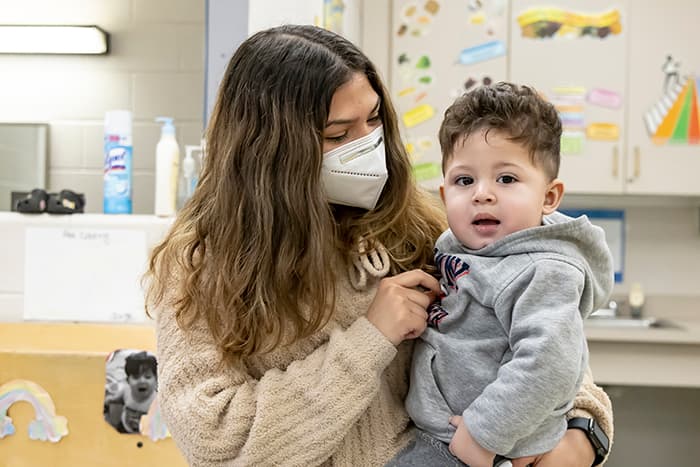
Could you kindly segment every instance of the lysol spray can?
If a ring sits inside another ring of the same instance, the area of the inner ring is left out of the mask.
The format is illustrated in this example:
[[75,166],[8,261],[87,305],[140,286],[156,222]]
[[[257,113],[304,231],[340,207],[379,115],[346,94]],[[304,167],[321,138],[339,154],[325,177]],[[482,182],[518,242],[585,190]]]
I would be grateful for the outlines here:
[[104,148],[104,193],[103,212],[107,214],[132,214],[132,116],[130,111],[126,110],[107,111],[105,115]]

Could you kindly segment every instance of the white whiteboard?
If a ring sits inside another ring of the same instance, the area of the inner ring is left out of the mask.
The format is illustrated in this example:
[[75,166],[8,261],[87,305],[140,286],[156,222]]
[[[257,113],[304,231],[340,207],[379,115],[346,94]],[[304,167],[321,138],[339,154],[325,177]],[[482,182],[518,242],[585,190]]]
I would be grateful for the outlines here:
[[139,283],[147,263],[147,244],[146,233],[140,230],[39,227],[28,227],[25,231],[24,320],[113,322],[141,322],[145,320],[143,292]]

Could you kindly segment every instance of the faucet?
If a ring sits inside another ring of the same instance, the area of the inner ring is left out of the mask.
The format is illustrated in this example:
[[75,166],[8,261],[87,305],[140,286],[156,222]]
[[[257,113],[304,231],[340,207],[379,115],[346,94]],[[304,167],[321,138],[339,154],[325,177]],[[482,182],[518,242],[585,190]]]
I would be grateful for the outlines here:
[[642,309],[645,301],[645,297],[643,289],[640,283],[633,283],[630,287],[628,299],[630,308],[630,317],[638,319],[642,317]]

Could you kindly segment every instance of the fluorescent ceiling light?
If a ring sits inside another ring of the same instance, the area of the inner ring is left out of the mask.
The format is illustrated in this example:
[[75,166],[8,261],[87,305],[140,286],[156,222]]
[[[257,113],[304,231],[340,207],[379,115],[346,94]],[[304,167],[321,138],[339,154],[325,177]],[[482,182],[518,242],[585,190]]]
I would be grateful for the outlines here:
[[97,26],[69,26],[47,25],[0,25],[0,53],[5,54],[106,54],[108,50],[108,34]]

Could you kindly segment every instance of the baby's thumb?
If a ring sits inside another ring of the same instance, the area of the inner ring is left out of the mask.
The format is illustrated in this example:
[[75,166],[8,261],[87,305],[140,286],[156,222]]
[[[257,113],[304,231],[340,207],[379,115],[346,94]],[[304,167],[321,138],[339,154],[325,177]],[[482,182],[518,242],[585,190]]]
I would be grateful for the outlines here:
[[462,420],[462,416],[454,415],[449,418],[449,424],[455,427],[458,427]]

